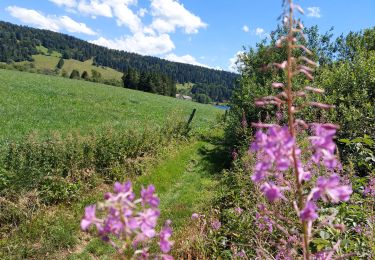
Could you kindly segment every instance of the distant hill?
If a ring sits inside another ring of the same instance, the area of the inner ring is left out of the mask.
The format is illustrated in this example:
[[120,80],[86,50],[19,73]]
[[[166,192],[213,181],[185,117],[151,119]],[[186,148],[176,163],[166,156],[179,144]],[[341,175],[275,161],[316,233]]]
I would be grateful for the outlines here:
[[41,48],[45,48],[52,53],[60,53],[64,59],[74,59],[82,62],[94,58],[94,65],[105,66],[116,70],[120,72],[125,72],[132,69],[142,72],[149,72],[158,73],[166,75],[179,83],[198,83],[211,84],[219,86],[223,86],[229,89],[233,88],[238,75],[233,73],[187,64],[169,61],[155,57],[140,55],[123,51],[113,50],[100,46],[95,45],[71,36],[46,30],[35,29],[25,26],[20,26],[5,22],[0,21],[0,61],[5,62],[15,61],[16,62],[33,60],[32,56],[41,53]]

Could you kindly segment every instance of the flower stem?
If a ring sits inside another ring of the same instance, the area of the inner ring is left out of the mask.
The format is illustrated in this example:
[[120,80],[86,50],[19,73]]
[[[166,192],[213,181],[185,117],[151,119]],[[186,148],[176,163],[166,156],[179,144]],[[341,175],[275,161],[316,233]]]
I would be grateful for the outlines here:
[[[286,88],[288,111],[288,123],[291,136],[296,140],[296,133],[294,124],[293,97],[292,79],[293,75],[292,53],[293,45],[293,21],[293,4],[292,0],[289,0],[289,25],[287,45],[287,56],[288,54],[287,63],[287,90]],[[300,209],[304,208],[303,194],[302,190],[302,186],[299,180],[299,176],[297,160],[295,145],[293,148],[292,153],[294,165],[295,181],[296,182],[298,206]],[[310,259],[309,244],[307,225],[307,221],[302,221],[303,237],[303,249],[304,259],[306,260]]]

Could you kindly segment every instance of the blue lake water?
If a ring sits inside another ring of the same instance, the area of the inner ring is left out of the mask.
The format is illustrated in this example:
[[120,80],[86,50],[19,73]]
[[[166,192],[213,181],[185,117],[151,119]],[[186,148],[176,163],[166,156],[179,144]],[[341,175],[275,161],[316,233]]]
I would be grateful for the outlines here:
[[223,105],[215,105],[215,107],[216,107],[223,110],[228,110],[231,108],[229,106]]

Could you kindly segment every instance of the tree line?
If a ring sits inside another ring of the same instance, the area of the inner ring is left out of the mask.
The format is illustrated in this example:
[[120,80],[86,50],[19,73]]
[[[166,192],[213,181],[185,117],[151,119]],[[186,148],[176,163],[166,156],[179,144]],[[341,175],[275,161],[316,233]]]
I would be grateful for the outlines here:
[[139,73],[137,70],[130,69],[125,72],[122,78],[125,89],[126,88],[138,90],[146,92],[154,93],[162,95],[175,97],[176,93],[176,83],[172,79],[165,75],[158,73],[143,72]]

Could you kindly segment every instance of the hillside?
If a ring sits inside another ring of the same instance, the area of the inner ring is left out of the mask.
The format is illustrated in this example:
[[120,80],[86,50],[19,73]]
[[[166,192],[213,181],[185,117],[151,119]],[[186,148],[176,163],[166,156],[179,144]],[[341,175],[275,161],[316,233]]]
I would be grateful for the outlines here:
[[[106,80],[114,80],[121,81],[123,73],[117,71],[108,67],[98,66],[93,65],[93,58],[85,61],[80,61],[72,59],[64,59],[64,64],[61,70],[59,71],[59,75],[62,75],[63,71],[69,76],[73,70],[78,70],[81,76],[84,71],[89,72],[89,77],[92,77],[92,70],[99,72],[102,78]],[[50,55],[46,53],[42,54],[32,55],[33,62],[29,61],[16,62],[16,64],[32,64],[38,70],[53,70],[57,65],[60,59],[61,54],[57,53]]]
[[40,54],[40,46],[56,52],[61,53],[64,59],[73,59],[81,61],[85,61],[94,58],[95,65],[109,67],[121,72],[125,72],[129,69],[133,69],[141,72],[152,72],[164,74],[176,81],[180,83],[188,83],[186,82],[223,85],[229,88],[233,88],[234,82],[238,75],[233,73],[196,66],[182,63],[172,62],[155,57],[147,56],[143,56],[138,54],[115,50],[111,50],[107,48],[95,45],[71,36],[44,30],[35,29],[23,26],[18,26],[13,24],[0,21],[0,40],[2,44],[0,52],[0,61],[4,62],[32,60],[32,55]]
[[117,129],[141,129],[149,125],[162,125],[171,114],[187,120],[193,109],[198,109],[193,124],[198,127],[206,127],[215,120],[216,116],[220,111],[212,106],[202,105],[173,98],[121,88],[106,86],[94,83],[15,71],[0,70],[0,101],[1,105],[0,122],[2,126],[0,132],[0,140],[19,138],[32,132],[37,132],[43,135],[56,131],[65,133],[77,131],[85,135],[91,131],[109,127]]

